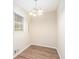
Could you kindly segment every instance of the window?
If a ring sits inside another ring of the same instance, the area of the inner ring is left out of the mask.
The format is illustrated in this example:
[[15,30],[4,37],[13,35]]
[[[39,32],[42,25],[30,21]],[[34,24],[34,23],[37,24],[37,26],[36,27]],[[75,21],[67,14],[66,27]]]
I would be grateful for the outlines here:
[[14,30],[17,31],[22,31],[23,29],[23,19],[24,21],[23,17],[15,13],[14,14]]

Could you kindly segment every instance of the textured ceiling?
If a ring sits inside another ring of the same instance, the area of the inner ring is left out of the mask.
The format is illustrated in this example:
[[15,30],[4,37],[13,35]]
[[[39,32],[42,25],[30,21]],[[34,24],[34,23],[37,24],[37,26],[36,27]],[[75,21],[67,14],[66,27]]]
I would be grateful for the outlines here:
[[[55,11],[58,6],[59,2],[59,0],[38,0],[37,3],[37,4],[40,8],[44,9],[45,12],[54,11]],[[23,8],[27,11],[30,11],[34,6],[34,2],[35,4],[34,0],[14,0],[14,4],[16,4]]]

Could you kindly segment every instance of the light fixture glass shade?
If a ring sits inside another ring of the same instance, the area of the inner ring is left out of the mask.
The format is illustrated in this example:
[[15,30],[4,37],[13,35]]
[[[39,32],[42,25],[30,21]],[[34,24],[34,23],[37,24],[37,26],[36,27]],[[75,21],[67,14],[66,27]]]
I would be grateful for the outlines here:
[[43,15],[43,10],[41,9],[36,9],[34,8],[33,10],[29,12],[29,15],[34,16],[38,16]]

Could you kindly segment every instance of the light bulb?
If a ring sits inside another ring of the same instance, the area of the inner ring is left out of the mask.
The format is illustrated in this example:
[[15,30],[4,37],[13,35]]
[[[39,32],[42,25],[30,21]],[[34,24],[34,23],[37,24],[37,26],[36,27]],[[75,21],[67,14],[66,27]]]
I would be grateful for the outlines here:
[[33,15],[33,13],[31,12],[29,12],[29,15]]
[[33,16],[36,16],[36,14],[33,14]]
[[44,11],[40,9],[37,11],[42,13]]

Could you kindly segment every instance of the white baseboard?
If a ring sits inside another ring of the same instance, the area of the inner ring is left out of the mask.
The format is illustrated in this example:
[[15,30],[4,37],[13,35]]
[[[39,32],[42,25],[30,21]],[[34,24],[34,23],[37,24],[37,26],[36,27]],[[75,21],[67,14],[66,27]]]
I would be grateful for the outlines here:
[[53,48],[57,50],[57,48],[55,47],[48,46],[37,44],[31,44],[34,45],[41,46],[51,48]]
[[20,54],[26,49],[32,45],[29,45],[23,49],[14,55],[13,58],[14,58]]
[[61,59],[61,56],[59,50],[57,49],[58,54],[60,58]]

